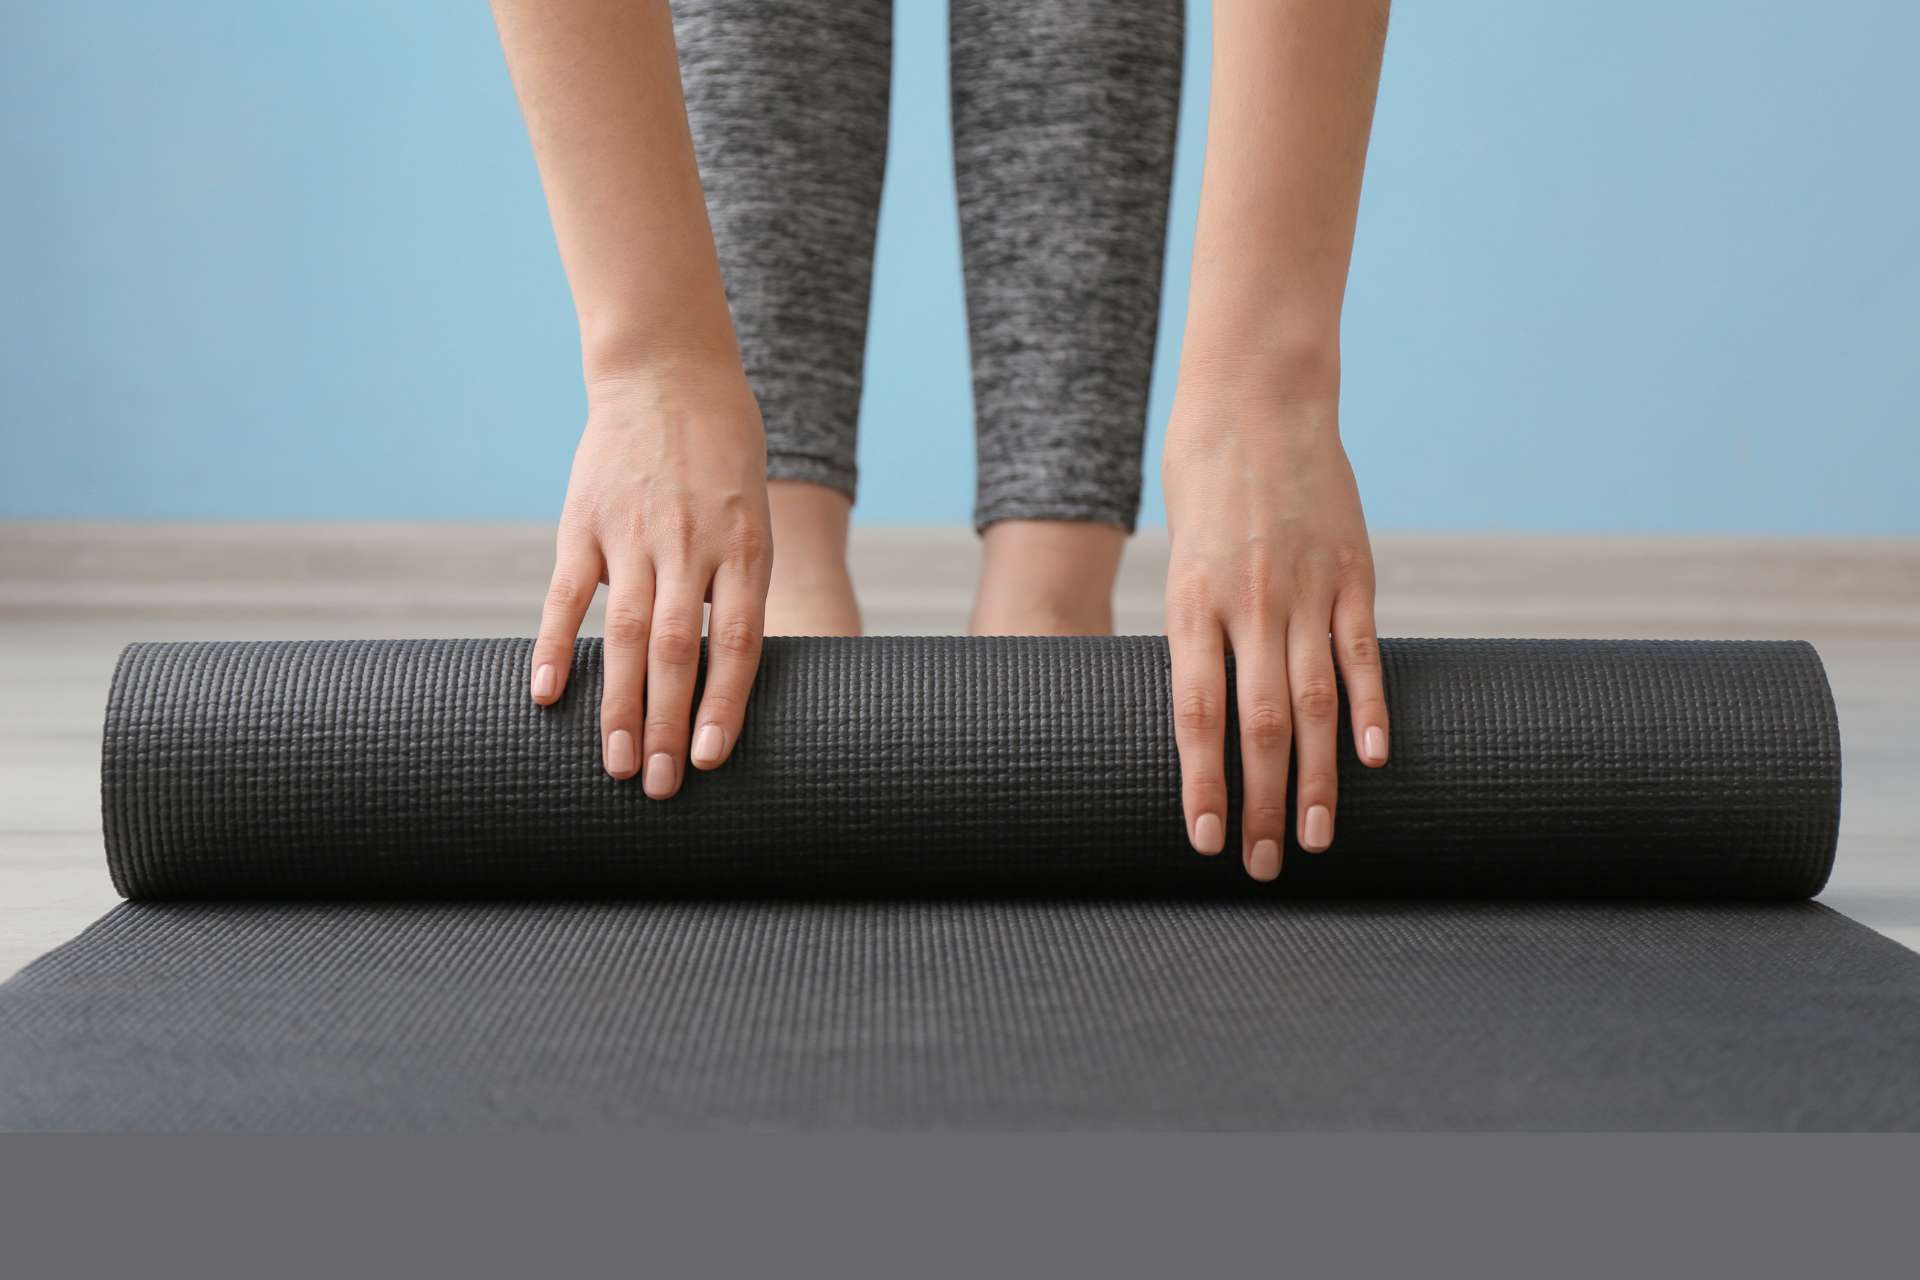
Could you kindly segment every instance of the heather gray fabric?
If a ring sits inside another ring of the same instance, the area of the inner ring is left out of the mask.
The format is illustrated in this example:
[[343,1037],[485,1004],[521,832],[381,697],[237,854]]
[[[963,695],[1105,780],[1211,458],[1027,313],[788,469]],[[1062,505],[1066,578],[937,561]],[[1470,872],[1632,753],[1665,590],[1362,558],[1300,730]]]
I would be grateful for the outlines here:
[[976,527],[1004,519],[1073,519],[1134,527],[1141,489],[1141,456],[1158,316],[1183,50],[1184,0],[954,0],[951,12],[952,116],[977,428]]
[[[1183,47],[1182,0],[954,0],[950,8],[952,120],[977,423],[977,526],[1008,518],[1091,519],[1132,528],[1138,511],[1145,416],[1156,328]],[[875,233],[887,149],[892,0],[675,0],[673,10],[690,123],[745,367],[763,408],[771,478],[810,481],[855,495],[856,433]]]
[[108,861],[130,903],[0,988],[0,1128],[353,1130],[688,1125],[815,1127],[1912,1128],[1920,1117],[1920,957],[1804,899],[1823,884],[1835,852],[1840,778],[1835,710],[1816,653],[1798,643],[1383,640],[1395,752],[1387,770],[1345,772],[1336,847],[1317,858],[1294,849],[1276,886],[1189,852],[1181,839],[1164,640],[1127,639],[771,639],[736,759],[662,805],[597,766],[598,642],[582,641],[566,699],[543,711],[524,697],[527,640],[134,645],[110,691],[102,775]]
[[603,1129],[654,1126],[821,1128],[1913,1129],[1920,1120],[1920,957],[1817,905],[1031,901],[128,904],[0,990],[0,1127],[152,1130]]
[[673,0],[672,9],[686,104],[710,218],[745,370],[759,401],[767,435],[769,478],[819,483],[854,496],[857,424],[873,253],[887,142],[891,44],[891,0]]

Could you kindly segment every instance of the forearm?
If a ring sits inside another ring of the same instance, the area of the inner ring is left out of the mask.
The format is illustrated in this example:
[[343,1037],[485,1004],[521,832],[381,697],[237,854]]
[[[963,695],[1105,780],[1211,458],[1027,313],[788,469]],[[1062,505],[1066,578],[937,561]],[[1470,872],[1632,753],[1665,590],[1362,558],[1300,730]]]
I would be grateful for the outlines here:
[[1339,325],[1384,41],[1389,0],[1217,0],[1214,9],[1211,107],[1183,362],[1190,369],[1273,383],[1279,395],[1331,394],[1338,381]]
[[686,117],[667,0],[496,0],[493,7],[506,59],[527,123],[579,320],[584,370],[589,383],[688,362],[739,361]]

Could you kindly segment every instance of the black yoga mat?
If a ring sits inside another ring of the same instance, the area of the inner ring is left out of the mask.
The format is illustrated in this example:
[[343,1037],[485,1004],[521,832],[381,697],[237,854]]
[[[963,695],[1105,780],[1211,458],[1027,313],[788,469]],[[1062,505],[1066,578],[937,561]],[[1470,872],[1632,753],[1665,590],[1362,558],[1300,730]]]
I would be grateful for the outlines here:
[[999,640],[903,638],[775,640],[767,646],[747,728],[724,770],[689,774],[682,794],[663,804],[604,774],[599,759],[600,645],[582,641],[564,703],[544,710],[524,696],[530,647],[523,640],[136,645],[124,655],[109,698],[103,770],[106,846],[116,884],[127,897],[704,894],[1234,893],[1265,898],[1304,891],[1808,898],[1826,881],[1839,814],[1839,742],[1834,707],[1817,654],[1801,643],[1400,640],[1382,644],[1393,721],[1391,767],[1359,768],[1343,715],[1337,849],[1312,857],[1290,842],[1278,891],[1252,883],[1239,866],[1236,792],[1227,858],[1199,858],[1184,842],[1165,641],[1152,637]]
[[1247,881],[1235,857],[1201,859],[1183,841],[1162,640],[770,640],[747,729],[730,764],[661,804],[598,768],[598,644],[583,641],[567,699],[545,711],[526,700],[527,641],[153,645],[128,650],[110,692],[102,782],[109,866],[130,903],[0,988],[0,1125],[11,1128],[409,1129],[679,1125],[959,1127],[1912,1128],[1920,1118],[1920,957],[1809,901],[1830,871],[1839,820],[1839,744],[1832,701],[1814,650],[1794,643],[1384,641],[1394,760],[1381,772],[1354,767],[1345,729],[1336,845],[1321,856],[1290,848],[1277,885]]

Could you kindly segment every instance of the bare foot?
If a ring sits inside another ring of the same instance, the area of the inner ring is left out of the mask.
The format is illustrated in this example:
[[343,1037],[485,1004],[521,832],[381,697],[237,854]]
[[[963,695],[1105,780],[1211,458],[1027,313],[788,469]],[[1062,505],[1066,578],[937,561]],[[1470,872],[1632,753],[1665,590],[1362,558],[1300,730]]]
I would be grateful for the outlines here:
[[970,625],[971,633],[989,635],[1099,635],[1113,632],[1113,591],[1127,535],[1120,527],[1101,523],[1069,521],[1007,520],[989,525],[983,536],[983,570]]
[[775,480],[768,485],[774,552],[770,590],[767,598],[765,635],[860,635],[861,617],[847,565],[847,542],[852,502],[842,494],[817,484]]

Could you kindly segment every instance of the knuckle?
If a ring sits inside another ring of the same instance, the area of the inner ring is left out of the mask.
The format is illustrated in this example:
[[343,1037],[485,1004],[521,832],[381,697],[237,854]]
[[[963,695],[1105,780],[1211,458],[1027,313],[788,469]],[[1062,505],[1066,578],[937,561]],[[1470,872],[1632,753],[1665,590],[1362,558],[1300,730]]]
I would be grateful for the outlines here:
[[1165,607],[1170,632],[1177,636],[1189,636],[1206,631],[1213,623],[1210,592],[1202,582],[1189,578],[1176,583],[1170,583],[1167,591]]
[[1267,700],[1258,700],[1249,705],[1243,717],[1242,732],[1244,740],[1255,748],[1266,750],[1281,749],[1289,744],[1292,728],[1290,710],[1283,704]]
[[1348,664],[1358,667],[1377,667],[1380,661],[1380,653],[1377,639],[1367,631],[1348,635],[1342,643],[1342,651],[1344,659]]
[[1323,676],[1315,676],[1304,679],[1294,692],[1294,710],[1302,721],[1318,724],[1330,720],[1337,711],[1338,699],[1333,680]]
[[741,700],[729,693],[709,688],[702,698],[702,719],[712,719],[729,723],[736,723],[741,718],[743,707]]
[[714,654],[734,659],[746,660],[756,657],[762,644],[758,629],[745,619],[732,619],[723,623],[710,634],[709,643]]
[[609,732],[621,728],[630,728],[639,721],[639,706],[636,700],[624,694],[614,694],[604,698],[600,710],[600,720],[602,731]]
[[1267,599],[1286,576],[1282,572],[1283,555],[1270,539],[1262,537],[1249,542],[1238,578],[1242,591],[1250,598]]
[[731,720],[745,709],[745,701],[726,689],[712,689],[708,688],[701,696],[701,710],[706,713],[700,718],[719,720]]
[[576,606],[584,592],[584,585],[576,578],[569,573],[557,572],[550,581],[545,601],[548,608],[556,611],[567,610]]
[[1238,616],[1252,620],[1257,624],[1271,622],[1276,612],[1283,612],[1287,594],[1280,589],[1271,571],[1264,568],[1244,574],[1236,583],[1234,598]]
[[695,511],[674,505],[658,513],[650,521],[651,532],[657,544],[669,558],[687,559],[698,541],[700,523]]
[[1289,821],[1289,815],[1285,805],[1263,802],[1247,804],[1244,808],[1242,819],[1245,827],[1252,833],[1263,834],[1285,829]]
[[569,540],[585,543],[597,542],[597,530],[600,524],[601,514],[596,504],[588,498],[578,495],[570,495],[564,506],[556,527],[556,541],[563,549]]
[[676,617],[664,618],[658,619],[651,636],[651,652],[664,664],[679,666],[692,665],[698,658],[699,642],[697,629],[684,619]]
[[1215,729],[1219,725],[1220,715],[1219,699],[1210,691],[1202,688],[1191,688],[1184,691],[1177,697],[1174,712],[1176,728],[1197,732]]
[[1186,794],[1192,801],[1205,803],[1225,791],[1225,778],[1217,768],[1209,764],[1187,768],[1182,775]]
[[748,524],[735,527],[727,536],[724,555],[731,562],[746,565],[757,565],[766,558],[770,542],[767,531],[757,525]]
[[607,642],[621,648],[637,648],[645,644],[649,635],[650,621],[646,608],[630,604],[616,603],[608,605],[604,626],[604,635]]
[[648,756],[657,751],[665,751],[677,755],[682,753],[690,729],[685,715],[677,715],[650,703],[644,729],[644,751]]
[[1372,576],[1372,563],[1369,549],[1361,544],[1343,543],[1332,549],[1330,559],[1334,573],[1341,581],[1350,583],[1370,581]]
[[1337,774],[1324,769],[1315,769],[1303,773],[1299,781],[1299,794],[1305,803],[1327,803],[1337,790]]
[[686,559],[696,540],[699,524],[697,517],[692,509],[677,502],[659,502],[636,505],[602,517],[602,522],[616,532],[618,539],[631,548],[645,548],[653,560],[670,563]]

